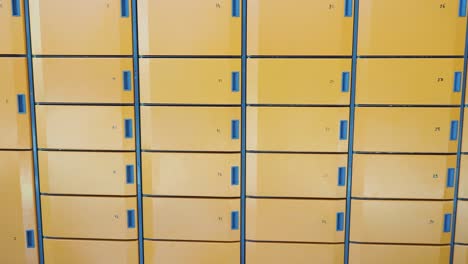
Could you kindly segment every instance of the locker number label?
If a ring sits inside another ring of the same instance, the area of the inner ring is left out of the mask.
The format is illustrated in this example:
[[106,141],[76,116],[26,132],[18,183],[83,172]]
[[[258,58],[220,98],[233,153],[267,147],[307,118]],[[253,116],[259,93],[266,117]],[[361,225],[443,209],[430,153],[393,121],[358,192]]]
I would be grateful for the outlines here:
[[446,3],[441,3],[439,7],[441,9],[445,9],[446,7]]
[[433,174],[433,178],[435,179],[439,178],[439,176],[436,172],[436,174]]

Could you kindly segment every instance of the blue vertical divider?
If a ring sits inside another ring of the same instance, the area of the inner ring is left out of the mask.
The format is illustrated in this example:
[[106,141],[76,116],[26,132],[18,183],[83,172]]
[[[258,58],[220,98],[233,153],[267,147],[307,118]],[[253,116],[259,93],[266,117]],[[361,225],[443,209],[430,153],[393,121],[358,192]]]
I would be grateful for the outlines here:
[[242,66],[241,73],[242,78],[241,87],[241,241],[240,264],[246,264],[246,258],[245,254],[246,250],[246,235],[245,237],[246,229],[246,118],[247,118],[246,114],[247,100],[246,101],[247,93],[247,80],[246,82],[247,74],[246,68],[247,66],[247,0],[242,0],[242,34],[241,57]]

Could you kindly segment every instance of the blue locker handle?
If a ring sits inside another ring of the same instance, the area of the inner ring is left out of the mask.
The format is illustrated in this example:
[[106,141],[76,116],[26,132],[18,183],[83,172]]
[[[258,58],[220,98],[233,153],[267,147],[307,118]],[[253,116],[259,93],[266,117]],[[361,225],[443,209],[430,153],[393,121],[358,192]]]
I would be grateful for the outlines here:
[[123,71],[123,90],[126,91],[130,91],[132,90],[131,73],[130,71]]
[[338,212],[336,215],[336,231],[343,231],[344,229],[344,212]]
[[239,79],[240,73],[238,72],[232,72],[231,87],[232,92],[239,92],[240,88],[240,82],[239,84],[240,77]]
[[27,248],[35,248],[35,241],[34,230],[26,230],[26,244]]
[[239,120],[232,120],[231,123],[231,138],[234,139],[239,139],[239,124],[240,124]]
[[339,167],[338,170],[338,186],[345,186],[346,178],[346,167]]
[[23,114],[27,113],[26,112],[26,98],[25,94],[18,94],[17,96],[18,112],[18,113]]
[[239,211],[232,211],[231,214],[231,230],[239,230]]
[[342,75],[342,82],[341,91],[344,92],[349,92],[350,75],[350,72],[343,72]]
[[452,214],[449,213],[444,215],[444,224],[443,231],[446,233],[451,232],[451,224]]
[[453,120],[451,121],[450,132],[450,140],[454,141],[458,139],[458,124],[459,124],[458,120]]
[[129,184],[133,184],[135,183],[134,170],[134,165],[126,165],[126,183]]
[[128,228],[134,228],[136,227],[135,214],[135,210],[131,209],[129,210],[127,210],[127,224]]
[[460,0],[459,3],[459,16],[462,17],[466,17],[467,15],[467,1],[465,0]]
[[13,0],[11,1],[12,11],[12,16],[21,16],[21,12],[20,7],[21,9],[20,0]]
[[125,119],[124,122],[125,138],[133,138],[133,120],[131,119]]
[[339,139],[342,140],[347,140],[348,128],[348,121],[346,120],[341,120],[340,122]]
[[454,86],[453,91],[455,92],[459,92],[461,91],[462,79],[462,72],[455,72],[454,79]]
[[239,166],[232,166],[231,169],[231,185],[235,186],[239,185]]
[[129,17],[129,1],[127,0],[121,0],[121,17]]
[[454,187],[455,175],[455,168],[448,168],[447,175],[447,187],[451,188]]
[[232,0],[232,17],[240,17],[240,0]]
[[352,12],[353,12],[352,10],[353,0],[345,0],[344,15],[346,17],[352,17]]

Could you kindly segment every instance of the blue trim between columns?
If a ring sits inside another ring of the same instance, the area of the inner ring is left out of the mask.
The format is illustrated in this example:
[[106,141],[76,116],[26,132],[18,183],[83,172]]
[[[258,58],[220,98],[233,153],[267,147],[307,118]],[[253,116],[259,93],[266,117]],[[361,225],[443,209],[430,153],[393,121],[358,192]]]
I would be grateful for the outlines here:
[[241,89],[241,241],[240,264],[246,264],[246,135],[246,120],[247,116],[246,112],[247,102],[247,86],[246,88],[247,82],[247,70],[246,72],[247,66],[247,0],[242,0],[242,36],[241,59],[242,66],[241,73],[242,78]]

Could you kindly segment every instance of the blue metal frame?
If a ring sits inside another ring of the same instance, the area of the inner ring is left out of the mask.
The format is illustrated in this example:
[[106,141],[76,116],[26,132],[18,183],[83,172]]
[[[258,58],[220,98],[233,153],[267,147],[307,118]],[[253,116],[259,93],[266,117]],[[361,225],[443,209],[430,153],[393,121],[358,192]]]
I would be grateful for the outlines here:
[[247,82],[247,69],[246,71],[247,63],[247,0],[242,0],[242,37],[241,60],[242,65],[241,72],[242,77],[241,90],[241,159],[241,243],[241,253],[240,251],[241,264],[245,264],[246,262],[246,216],[246,135],[246,122],[247,92],[246,88]]

